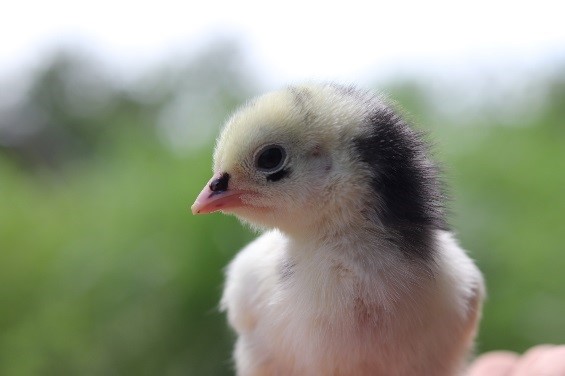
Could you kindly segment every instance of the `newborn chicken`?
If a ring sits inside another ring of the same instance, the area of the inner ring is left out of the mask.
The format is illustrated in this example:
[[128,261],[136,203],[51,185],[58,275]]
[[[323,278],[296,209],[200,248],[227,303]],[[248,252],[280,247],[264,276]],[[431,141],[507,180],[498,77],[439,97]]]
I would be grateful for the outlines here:
[[471,348],[477,327],[484,290],[481,273],[456,241],[446,222],[442,188],[437,169],[427,155],[427,148],[421,137],[380,97],[352,87],[326,84],[297,86],[265,95],[249,103],[231,117],[218,140],[214,155],[214,174],[192,206],[193,213],[221,212],[232,214],[254,227],[267,231],[239,252],[227,269],[227,278],[221,304],[238,336],[234,357],[238,375],[327,375],[440,376],[461,374]]

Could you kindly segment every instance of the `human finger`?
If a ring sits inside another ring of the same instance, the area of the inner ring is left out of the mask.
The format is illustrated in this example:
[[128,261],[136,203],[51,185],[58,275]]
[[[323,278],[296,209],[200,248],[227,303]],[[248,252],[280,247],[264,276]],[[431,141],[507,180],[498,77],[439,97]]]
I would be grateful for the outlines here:
[[516,363],[518,362],[519,356],[515,353],[507,351],[494,351],[482,355],[475,360],[471,365],[466,374],[466,376],[510,376]]

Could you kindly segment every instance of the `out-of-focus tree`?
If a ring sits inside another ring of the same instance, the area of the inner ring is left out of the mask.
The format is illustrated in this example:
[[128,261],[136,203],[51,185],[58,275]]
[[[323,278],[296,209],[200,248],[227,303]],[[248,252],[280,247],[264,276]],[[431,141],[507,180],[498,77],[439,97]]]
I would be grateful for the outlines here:
[[237,45],[228,41],[220,41],[191,56],[177,57],[163,66],[157,66],[137,80],[126,84],[114,78],[111,70],[88,53],[74,50],[57,50],[34,72],[29,87],[25,88],[23,97],[10,105],[0,105],[0,152],[11,156],[27,167],[61,167],[70,161],[84,158],[109,150],[119,137],[131,132],[145,135],[146,139],[155,138],[155,132],[161,135],[161,139],[181,151],[204,143],[208,143],[229,111],[256,90],[256,84],[247,74],[246,64]]
[[557,74],[553,75],[551,80],[547,83],[546,100],[544,106],[543,116],[540,120],[541,124],[546,124],[561,132],[561,137],[565,131],[565,68]]

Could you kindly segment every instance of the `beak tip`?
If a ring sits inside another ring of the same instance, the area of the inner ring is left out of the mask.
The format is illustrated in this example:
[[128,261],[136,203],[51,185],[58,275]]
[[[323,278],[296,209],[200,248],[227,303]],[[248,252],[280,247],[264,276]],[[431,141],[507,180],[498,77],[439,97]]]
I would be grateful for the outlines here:
[[229,179],[229,175],[225,173],[218,177],[216,174],[203,188],[190,208],[193,215],[199,215],[228,210],[228,212],[233,208],[244,206],[240,196],[246,192],[235,189],[227,189],[227,182]]

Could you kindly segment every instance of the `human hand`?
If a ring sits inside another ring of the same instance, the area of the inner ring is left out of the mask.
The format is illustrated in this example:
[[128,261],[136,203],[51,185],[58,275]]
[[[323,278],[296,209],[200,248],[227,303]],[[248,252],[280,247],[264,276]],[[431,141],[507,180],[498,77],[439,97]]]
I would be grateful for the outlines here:
[[530,349],[521,356],[515,353],[507,351],[495,351],[484,354],[477,358],[470,366],[465,376],[565,376],[565,345],[556,346],[554,345],[539,345]]

